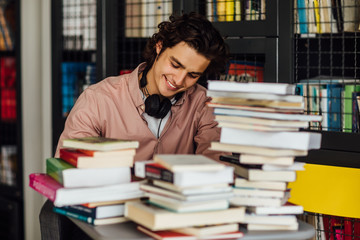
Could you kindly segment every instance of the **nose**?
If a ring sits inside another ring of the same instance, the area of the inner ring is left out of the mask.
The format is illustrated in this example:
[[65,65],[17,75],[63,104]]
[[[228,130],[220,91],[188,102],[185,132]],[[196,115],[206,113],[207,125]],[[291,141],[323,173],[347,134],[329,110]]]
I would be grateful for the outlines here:
[[176,73],[175,83],[178,87],[180,87],[184,86],[185,81],[187,74],[188,73],[184,70],[179,70],[177,74]]

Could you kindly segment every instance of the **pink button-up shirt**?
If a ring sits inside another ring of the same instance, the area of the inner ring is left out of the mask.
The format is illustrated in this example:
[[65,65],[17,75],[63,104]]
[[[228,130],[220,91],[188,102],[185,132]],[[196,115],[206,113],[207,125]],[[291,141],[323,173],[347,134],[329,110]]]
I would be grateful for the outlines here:
[[90,136],[98,136],[134,140],[138,140],[140,145],[135,156],[135,160],[151,160],[154,154],[203,154],[217,160],[220,153],[208,149],[210,145],[211,141],[218,141],[220,136],[220,130],[214,120],[213,109],[208,107],[206,104],[210,99],[206,96],[206,89],[197,84],[186,91],[183,95],[171,108],[171,114],[158,140],[147,126],[147,123],[142,114],[145,108],[139,89],[138,76],[145,66],[144,64],[140,64],[133,72],[129,74],[106,78],[102,81],[87,88],[79,97],[69,115],[66,121],[64,130],[61,135],[59,140],[55,157],[59,157],[59,149],[62,145],[63,139]]

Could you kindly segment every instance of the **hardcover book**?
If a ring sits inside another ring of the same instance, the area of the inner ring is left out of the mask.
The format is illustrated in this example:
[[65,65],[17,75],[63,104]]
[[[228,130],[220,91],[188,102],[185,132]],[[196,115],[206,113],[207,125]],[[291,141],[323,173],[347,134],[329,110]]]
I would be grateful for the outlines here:
[[177,186],[182,187],[199,186],[207,184],[232,183],[233,181],[233,175],[234,171],[233,167],[226,167],[220,170],[214,171],[191,171],[173,172],[165,168],[161,165],[157,163],[150,163],[145,165],[145,177],[151,179],[156,180],[160,180],[172,183]]
[[132,167],[134,160],[134,156],[128,155],[120,156],[122,157],[116,156],[111,157],[107,156],[97,157],[90,156],[79,151],[74,149],[62,148],[60,150],[60,158],[66,161],[74,166],[78,168],[101,168],[124,167]]
[[61,159],[57,158],[48,158],[46,161],[46,173],[67,188],[86,187],[91,187],[107,185],[126,183],[130,183],[131,179],[131,174],[130,167],[104,168],[76,168]]
[[70,213],[82,215],[82,216],[95,219],[114,217],[123,216],[124,214],[124,203],[120,204],[110,205],[108,205],[93,207],[88,207],[81,205],[72,205],[60,207],[56,207],[59,209],[66,211]]
[[185,171],[214,171],[224,169],[225,167],[224,165],[203,155],[187,154],[156,154],[153,160],[168,169],[174,172]]
[[134,148],[138,148],[139,146],[139,142],[137,141],[127,140],[108,138],[102,137],[98,137],[92,136],[94,137],[87,137],[72,139],[65,139],[63,142],[63,147],[68,148],[82,149],[98,151],[110,151],[123,149]]
[[225,210],[211,211],[188,213],[176,213],[165,210],[145,203],[137,202],[127,202],[125,205],[125,216],[137,223],[151,230],[167,230],[169,229],[187,227],[197,225],[234,223],[243,221],[245,212],[245,208],[243,207],[230,208]]
[[29,186],[50,200],[58,207],[68,205],[82,204],[90,202],[105,201],[121,200],[137,198],[143,197],[143,192],[139,188],[140,182],[135,182],[120,184],[112,185],[108,185],[97,187],[71,188],[65,188],[59,183],[55,180],[46,174],[40,173],[33,173],[29,175]]

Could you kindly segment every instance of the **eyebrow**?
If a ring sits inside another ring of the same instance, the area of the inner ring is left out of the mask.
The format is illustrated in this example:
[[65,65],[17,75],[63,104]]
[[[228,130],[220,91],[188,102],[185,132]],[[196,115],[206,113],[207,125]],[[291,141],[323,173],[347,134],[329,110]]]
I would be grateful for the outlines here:
[[[174,57],[172,56],[170,56],[170,59],[173,61],[177,63],[175,64],[178,64],[181,68],[185,69],[185,66],[178,60]],[[200,72],[188,72],[191,74],[201,75],[204,73]]]

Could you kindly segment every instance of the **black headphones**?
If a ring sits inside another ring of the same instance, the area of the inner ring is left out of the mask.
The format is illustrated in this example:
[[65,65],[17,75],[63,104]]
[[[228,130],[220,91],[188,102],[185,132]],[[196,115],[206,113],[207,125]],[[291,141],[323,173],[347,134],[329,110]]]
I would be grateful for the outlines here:
[[[171,101],[167,98],[164,98],[161,102],[159,94],[154,94],[147,96],[147,97],[145,101],[145,112],[150,116],[161,119],[165,117],[170,110],[172,105]],[[142,90],[144,87],[147,92],[146,86],[147,84],[146,74],[147,76],[148,69],[144,69],[142,77],[140,81],[140,86]],[[175,97],[176,101],[182,96],[182,93],[178,93]]]

